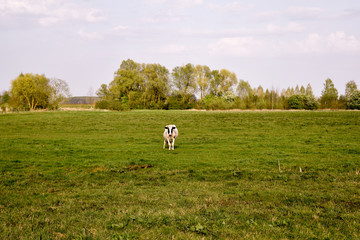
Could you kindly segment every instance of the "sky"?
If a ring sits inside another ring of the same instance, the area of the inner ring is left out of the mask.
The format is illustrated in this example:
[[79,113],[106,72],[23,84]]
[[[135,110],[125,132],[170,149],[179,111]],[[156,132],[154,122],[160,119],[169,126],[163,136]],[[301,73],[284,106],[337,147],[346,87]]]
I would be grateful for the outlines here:
[[0,0],[0,92],[10,89],[11,81],[21,73],[32,73],[43,74],[49,78],[58,78],[67,81],[73,96],[94,96],[101,84],[108,84],[114,79],[114,74],[123,60],[130,59],[140,63],[158,63],[168,68],[170,73],[174,67],[189,63],[209,66],[212,70],[225,68],[235,73],[238,78],[249,82],[254,89],[260,85],[264,88],[281,90],[288,87],[305,86],[310,83],[316,96],[320,96],[327,78],[331,78],[340,94],[344,94],[346,83],[351,80],[355,81],[360,89],[360,0],[354,0],[225,0],[221,1],[213,0]]

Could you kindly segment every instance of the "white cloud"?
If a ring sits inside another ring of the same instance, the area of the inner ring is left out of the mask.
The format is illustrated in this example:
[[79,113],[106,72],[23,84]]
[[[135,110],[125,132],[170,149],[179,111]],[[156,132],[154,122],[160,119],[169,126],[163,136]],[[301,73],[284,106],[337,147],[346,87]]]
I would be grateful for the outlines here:
[[352,35],[348,35],[343,32],[335,32],[328,35],[322,35],[315,33],[310,34],[301,40],[282,40],[278,41],[258,36],[220,38],[215,42],[208,45],[208,47],[212,53],[216,55],[239,56],[244,56],[259,57],[264,56],[287,55],[311,55],[315,54],[317,55],[321,54],[322,55],[330,53],[341,54],[360,54],[360,40]]
[[75,4],[70,1],[64,0],[57,0],[59,1],[51,0],[0,0],[0,17],[9,17],[19,15],[30,15],[36,18],[39,24],[43,26],[47,26],[55,24],[61,22],[71,20],[77,20],[89,22],[93,22],[104,21],[106,17],[103,12],[99,9],[90,8],[85,8],[79,5]]
[[114,27],[108,31],[107,30],[106,35],[114,36],[118,36],[122,37],[134,35],[135,33],[135,31],[129,27],[127,26],[119,25],[115,27]]
[[243,56],[256,55],[258,54],[260,49],[264,48],[264,43],[261,41],[249,36],[250,37],[238,37],[222,38],[218,40],[214,43],[209,44],[208,47],[213,54],[227,55],[234,56]]
[[270,21],[279,18],[283,18],[293,20],[314,20],[323,18],[326,12],[324,9],[318,8],[309,7],[291,6],[293,7],[289,7],[284,10],[268,10],[260,12],[254,14],[254,19],[258,21]]
[[348,19],[359,18],[360,16],[360,9],[350,9],[343,12],[339,13],[336,13],[338,14],[332,16],[332,19],[338,20],[339,19]]
[[203,4],[203,0],[144,0],[145,4],[150,5],[165,5],[172,9],[182,9],[194,7],[199,6]]
[[38,23],[43,26],[49,26],[57,23],[61,21],[61,19],[56,17],[43,17],[45,18],[40,18],[38,19]]
[[266,11],[265,11],[254,14],[254,18],[259,21],[267,21],[272,20],[282,14],[281,13],[280,11],[268,10]]
[[192,7],[199,6],[203,4],[203,0],[177,0],[173,1],[170,2],[174,2],[172,4],[177,8],[187,8]]
[[325,10],[320,8],[306,7],[292,6],[294,7],[290,7],[285,10],[285,14],[294,19],[309,20],[314,19],[318,19],[325,11]]
[[348,36],[345,32],[338,31],[331,34],[327,36],[322,36],[318,34],[310,34],[304,41],[296,42],[296,43],[303,52],[308,53],[327,53],[360,54],[360,40],[356,38],[356,37],[352,35]]
[[250,4],[244,4],[240,2],[236,1],[232,2],[231,2],[224,5],[215,4],[211,3],[208,6],[209,8],[217,12],[225,13],[232,12],[238,13],[241,12],[248,10],[254,7],[254,5]]
[[275,34],[283,33],[296,32],[301,32],[305,29],[304,28],[301,24],[294,22],[290,22],[285,26],[281,26],[273,24],[268,24],[266,28],[267,32]]
[[81,37],[92,40],[99,40],[103,39],[103,36],[100,34],[96,32],[87,32],[82,29],[78,31],[78,33]]
[[160,48],[160,52],[163,53],[170,54],[181,53],[185,51],[186,49],[186,47],[182,45],[174,44],[170,44],[166,45]]
[[106,18],[103,13],[104,12],[98,9],[91,9],[84,13],[86,14],[85,19],[89,22],[97,22],[106,20]]
[[187,19],[187,16],[181,15],[177,14],[179,13],[174,14],[174,13],[171,9],[166,12],[167,13],[162,14],[158,14],[150,17],[143,18],[144,21],[148,23],[154,24],[161,23],[174,23],[184,21]]

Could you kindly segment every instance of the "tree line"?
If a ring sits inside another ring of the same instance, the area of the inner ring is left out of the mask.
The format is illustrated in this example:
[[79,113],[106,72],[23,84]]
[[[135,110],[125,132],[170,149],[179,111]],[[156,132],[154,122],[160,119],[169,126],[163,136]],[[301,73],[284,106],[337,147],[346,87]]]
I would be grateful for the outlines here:
[[315,97],[310,85],[284,89],[280,92],[276,89],[264,89],[260,86],[252,88],[248,82],[237,78],[236,74],[226,69],[216,70],[211,70],[208,66],[188,64],[175,67],[171,72],[165,67],[159,64],[150,64],[138,63],[130,59],[123,61],[114,75],[114,79],[108,85],[103,83],[96,94],[103,99],[96,103],[96,107],[102,109],[122,110],[131,109],[188,109],[192,108],[205,109],[314,109],[322,108],[341,109],[360,109],[360,93],[354,81],[349,81],[346,85],[346,94],[340,96],[331,79],[326,79],[321,97]]
[[[120,66],[114,74],[114,79],[108,84],[102,84],[96,93],[102,99],[96,102],[95,107],[101,109],[119,110],[142,109],[219,109],[306,109],[311,110],[320,108],[325,109],[360,109],[360,92],[357,88],[355,81],[349,81],[346,85],[345,94],[340,96],[331,79],[325,79],[324,88],[320,97],[315,97],[310,84],[303,86],[289,87],[280,92],[276,89],[264,89],[260,86],[252,88],[248,82],[237,78],[236,74],[226,69],[216,70],[211,70],[208,66],[188,64],[175,67],[171,72],[165,67],[159,64],[152,64],[138,63],[129,59],[122,61]],[[30,110],[39,109],[57,109],[60,103],[70,96],[69,87],[65,81],[58,79],[48,79],[43,75],[27,73],[20,75],[12,81],[10,90],[0,95],[0,106],[3,108],[8,106]]]

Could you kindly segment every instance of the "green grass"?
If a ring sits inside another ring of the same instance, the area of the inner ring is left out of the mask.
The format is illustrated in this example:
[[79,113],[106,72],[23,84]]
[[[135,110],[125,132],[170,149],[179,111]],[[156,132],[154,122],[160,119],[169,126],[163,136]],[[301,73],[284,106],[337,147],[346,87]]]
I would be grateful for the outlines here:
[[[360,170],[360,112],[212,112],[178,111],[82,112],[59,112],[5,114],[0,116],[0,239],[214,239],[360,239],[360,175],[356,170]],[[175,144],[175,151],[163,150],[162,132],[165,124],[176,124],[180,134]]]
[[61,108],[79,109],[92,109],[94,108],[94,104],[61,104],[60,107]]

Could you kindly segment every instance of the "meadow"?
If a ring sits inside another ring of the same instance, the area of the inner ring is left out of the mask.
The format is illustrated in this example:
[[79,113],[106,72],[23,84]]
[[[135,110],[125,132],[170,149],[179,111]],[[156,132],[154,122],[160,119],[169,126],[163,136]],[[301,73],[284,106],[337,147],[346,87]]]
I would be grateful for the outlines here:
[[[360,111],[354,111],[196,111],[158,111],[103,112],[91,111],[65,111],[0,114],[0,239],[267,239],[360,239]],[[162,134],[165,124],[177,124],[179,132],[174,151],[164,150]]]

